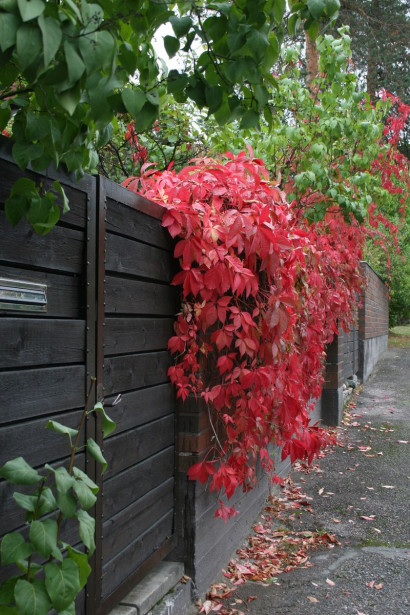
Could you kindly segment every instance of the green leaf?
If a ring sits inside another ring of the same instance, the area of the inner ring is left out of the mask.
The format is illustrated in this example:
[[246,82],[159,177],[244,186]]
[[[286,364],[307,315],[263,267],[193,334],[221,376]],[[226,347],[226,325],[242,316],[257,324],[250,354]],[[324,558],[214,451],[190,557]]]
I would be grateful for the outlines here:
[[331,17],[335,17],[340,8],[340,0],[325,0],[326,9],[326,13],[329,18]]
[[180,38],[186,35],[189,31],[192,25],[192,19],[188,16],[184,16],[180,18],[172,15],[169,19],[176,36]]
[[92,490],[80,479],[75,480],[73,484],[73,489],[77,496],[78,500],[80,504],[83,509],[87,510],[92,507],[95,503],[97,499]]
[[45,565],[45,585],[49,596],[55,609],[61,611],[67,608],[75,599],[81,588],[79,576],[79,570],[76,562],[71,559],[67,558],[60,564],[49,563]]
[[64,493],[64,494],[68,492],[72,486],[74,482],[74,478],[68,473],[67,469],[63,467],[59,467],[55,470],[49,466],[46,466],[46,468],[52,471],[55,476],[56,486],[59,493]]
[[18,532],[10,532],[12,533],[5,534],[1,543],[1,559],[2,565],[13,563],[25,559],[31,555],[33,551],[31,544],[26,542],[23,536]]
[[29,208],[29,204],[27,200],[24,196],[17,195],[8,197],[5,203],[5,210],[6,216],[11,225],[14,226],[25,216]]
[[319,33],[319,26],[318,22],[312,19],[310,19],[306,21],[305,26],[304,26],[309,36],[312,40],[316,39]]
[[127,111],[135,118],[139,113],[143,107],[147,99],[145,93],[141,89],[137,88],[125,88],[121,93],[121,97]]
[[34,512],[35,510],[38,498],[34,495],[27,495],[17,492],[13,492],[13,498],[16,502],[18,506],[25,510],[30,512]]
[[45,428],[53,431],[60,434],[68,435],[70,441],[70,445],[72,445],[72,438],[76,437],[78,433],[78,430],[69,427],[56,421],[50,420],[46,423]]
[[310,13],[315,20],[319,20],[321,17],[324,11],[325,7],[325,0],[307,0],[307,5]]
[[170,58],[174,57],[177,52],[179,51],[180,45],[179,41],[177,38],[167,35],[165,35],[163,40],[165,49],[167,53]]
[[72,86],[80,79],[84,72],[86,68],[85,64],[81,58],[77,50],[73,44],[68,41],[65,41],[64,44],[65,57],[67,65],[68,71],[69,80]]
[[48,513],[53,512],[57,507],[57,503],[53,491],[49,488],[44,488],[41,494],[39,506],[38,515],[41,516]]
[[[0,585],[0,604],[1,606],[13,603],[14,601],[14,588],[17,581],[19,577],[13,577],[6,580]],[[3,615],[3,607],[1,612]]]
[[100,446],[90,437],[87,441],[87,450],[90,455],[98,462],[102,464],[102,474],[104,473],[107,467],[107,463],[102,453]]
[[53,182],[53,187],[60,195],[62,199],[63,205],[63,214],[68,213],[66,212],[70,211],[69,202],[64,190],[62,186],[59,181],[57,181],[57,180]]
[[59,612],[59,615],[76,615],[75,602],[72,602],[67,608],[62,611]]
[[25,170],[29,162],[39,157],[43,152],[43,145],[39,144],[29,144],[25,142],[16,142],[13,146],[12,151],[13,157],[15,161],[21,170]]
[[259,126],[259,121],[260,117],[258,113],[256,111],[252,110],[247,110],[249,111],[246,111],[242,118],[240,128],[242,129],[251,128],[255,128]]
[[38,62],[43,46],[41,33],[37,25],[29,23],[21,25],[17,32],[16,41],[16,58],[20,69],[24,72],[29,66]]
[[51,603],[48,597],[43,581],[37,579],[31,582],[21,579],[19,579],[16,584],[15,589],[15,598],[18,609],[19,615],[47,615],[47,614],[51,607]]
[[26,136],[29,141],[34,141],[42,139],[50,134],[50,118],[48,114],[44,112],[34,111],[28,111],[26,117]]
[[25,22],[34,19],[42,14],[45,8],[45,3],[41,0],[17,0],[18,7],[23,21]]
[[88,562],[88,558],[87,554],[83,553],[72,547],[69,544],[67,547],[67,557],[73,560],[77,564],[79,572],[80,590],[86,585],[88,577],[92,570]]
[[67,519],[74,517],[77,509],[77,500],[70,493],[66,493],[58,492],[56,498],[56,502],[58,507]]
[[169,72],[167,80],[167,89],[169,93],[177,92],[184,89],[188,82],[188,78],[187,74],[183,73],[179,73],[178,71],[173,69]]
[[55,551],[57,547],[57,536],[58,528],[56,520],[47,519],[43,521],[35,520],[31,522],[29,534],[31,543],[42,556],[47,557]]
[[264,55],[265,51],[269,44],[267,37],[263,33],[256,29],[252,29],[250,33],[248,33],[247,38],[247,43],[252,54],[252,55],[257,62],[261,61]]
[[9,461],[0,468],[0,477],[5,479],[12,484],[27,485],[31,485],[40,481],[43,477],[25,461],[23,457],[19,457]]
[[79,87],[74,87],[70,89],[58,94],[56,92],[56,97],[59,103],[68,113],[71,117],[73,115],[76,109],[81,97],[81,93]]
[[17,15],[10,13],[1,13],[0,26],[0,46],[2,53],[8,49],[16,44],[16,38],[18,27],[20,26],[21,22]]
[[275,0],[273,4],[273,6],[272,10],[275,21],[279,24],[282,22],[286,9],[286,0]]
[[35,193],[37,189],[36,185],[34,181],[25,177],[21,177],[13,185],[11,189],[11,194],[12,196],[17,194],[22,195],[32,196],[33,191]]
[[38,18],[38,23],[42,33],[43,43],[44,64],[47,68],[53,59],[54,60],[56,54],[60,46],[62,39],[62,31],[58,21],[53,18],[42,15]]
[[140,112],[135,118],[135,125],[137,132],[141,132],[151,127],[158,115],[158,107],[146,102]]
[[79,468],[75,466],[73,468],[73,474],[76,478],[80,478],[92,491],[94,494],[98,494],[99,488],[97,484],[84,472]]
[[111,434],[115,430],[116,424],[106,413],[102,403],[101,402],[97,402],[92,410],[100,413],[102,417],[102,425],[104,438]]
[[95,551],[95,542],[94,538],[95,532],[95,521],[87,512],[83,510],[79,510],[76,515],[79,522],[79,533],[82,541],[87,548],[90,555]]

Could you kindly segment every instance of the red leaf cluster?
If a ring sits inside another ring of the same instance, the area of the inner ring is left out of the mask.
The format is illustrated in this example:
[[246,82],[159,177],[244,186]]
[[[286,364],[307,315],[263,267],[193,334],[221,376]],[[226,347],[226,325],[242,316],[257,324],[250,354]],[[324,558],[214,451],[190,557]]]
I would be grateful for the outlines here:
[[[309,426],[309,401],[321,394],[326,344],[330,342],[340,326],[348,328],[353,320],[357,293],[363,283],[360,268],[364,231],[354,219],[347,222],[337,206],[330,206],[323,221],[307,226],[299,210],[287,202],[285,193],[270,179],[262,161],[241,153],[236,156],[228,152],[224,162],[207,159],[197,160],[179,172],[144,170],[142,177],[127,179],[127,186],[164,206],[163,224],[177,241],[174,253],[181,267],[172,283],[181,287],[184,304],[175,324],[175,335],[169,340],[169,348],[176,360],[168,373],[182,400],[191,395],[204,397],[213,418],[214,443],[205,460],[189,469],[189,478],[210,482],[210,489],[218,491],[230,498],[237,488],[250,489],[255,483],[255,470],[258,460],[267,471],[275,471],[268,450],[271,443],[283,446],[283,456],[311,461],[326,441],[324,432],[316,425]],[[226,519],[236,512],[222,504],[216,515]]]

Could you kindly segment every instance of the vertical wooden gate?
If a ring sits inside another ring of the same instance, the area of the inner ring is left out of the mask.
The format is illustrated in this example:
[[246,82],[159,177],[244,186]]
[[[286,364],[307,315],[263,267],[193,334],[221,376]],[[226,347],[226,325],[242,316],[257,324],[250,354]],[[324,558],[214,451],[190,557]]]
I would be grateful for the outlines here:
[[[0,279],[44,285],[47,299],[43,311],[20,310],[11,304],[0,309],[0,386],[2,401],[0,412],[0,464],[21,454],[38,469],[46,463],[65,464],[67,449],[65,438],[43,429],[50,417],[73,426],[77,424],[90,376],[98,377],[94,400],[105,398],[107,410],[117,423],[117,430],[102,444],[99,424],[91,417],[86,425],[87,435],[99,440],[109,465],[105,476],[99,475],[94,461],[80,454],[77,462],[92,475],[101,488],[96,510],[96,551],[91,561],[93,571],[86,589],[78,599],[77,614],[100,615],[107,613],[157,560],[161,559],[172,549],[174,528],[174,490],[175,398],[167,376],[169,361],[167,341],[171,334],[174,315],[178,311],[176,290],[168,284],[173,276],[172,242],[160,224],[161,208],[105,179],[87,176],[78,183],[62,173],[51,172],[45,177],[28,171],[28,176],[48,184],[59,178],[69,196],[71,210],[47,237],[38,237],[25,222],[11,228],[2,208],[12,183],[22,174],[13,162],[6,144],[0,155]],[[1,534],[22,528],[24,516],[12,498],[13,487],[0,480]],[[76,522],[71,521],[65,529],[63,538],[74,545],[78,538]],[[0,581],[9,571],[0,569]],[[112,405],[120,394],[120,403]]]
[[96,572],[90,589],[87,613],[107,613],[152,565],[164,557],[173,547],[174,517],[175,395],[166,374],[171,361],[167,349],[167,341],[172,334],[174,317],[178,308],[176,291],[170,284],[175,268],[172,256],[172,241],[160,223],[162,208],[100,177],[98,188],[97,236],[96,283],[97,302],[96,347],[97,398],[105,398],[106,409],[117,423],[117,429],[102,447],[109,466],[101,485],[101,496],[97,513],[97,550],[94,563]]

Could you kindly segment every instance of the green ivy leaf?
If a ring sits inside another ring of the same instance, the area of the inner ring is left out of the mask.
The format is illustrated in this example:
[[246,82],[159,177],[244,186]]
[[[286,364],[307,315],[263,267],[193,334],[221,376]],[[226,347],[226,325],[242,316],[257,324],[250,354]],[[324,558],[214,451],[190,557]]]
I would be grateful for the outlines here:
[[78,433],[78,430],[69,427],[56,421],[50,420],[46,423],[45,428],[53,431],[60,434],[68,435],[70,442],[71,447],[72,445],[72,438],[76,437]]
[[135,118],[139,113],[143,107],[147,99],[145,93],[138,88],[125,88],[121,93],[121,97],[127,111]]
[[17,15],[10,13],[2,13],[0,21],[0,48],[3,53],[5,51],[16,44],[17,31],[21,23],[21,22]]
[[315,20],[319,20],[322,16],[325,8],[325,0],[307,0],[307,5],[310,13]]
[[39,506],[38,515],[41,516],[49,513],[54,511],[57,507],[57,503],[53,491],[49,488],[44,488],[41,494]]
[[102,467],[102,474],[104,473],[107,467],[107,463],[102,453],[100,446],[90,437],[87,441],[87,451],[97,462],[101,463]]
[[5,479],[12,484],[27,485],[31,485],[37,483],[44,478],[25,461],[23,457],[19,457],[7,462],[0,469],[0,477]]
[[[14,591],[15,585],[19,577],[13,577],[4,581],[0,586],[0,605],[3,607],[14,602]],[[3,613],[3,609],[2,607],[1,613]]]
[[67,558],[60,564],[49,563],[45,565],[45,586],[54,607],[59,612],[67,608],[74,600],[81,588],[79,576],[79,570],[76,562],[71,559]]
[[252,110],[247,110],[249,111],[246,111],[242,118],[240,128],[241,126],[241,129],[251,128],[255,128],[259,126],[259,121],[260,117],[259,115],[256,111]]
[[74,517],[77,509],[77,502],[75,498],[70,493],[66,493],[58,492],[56,496],[56,503],[58,507],[67,519]]
[[273,14],[275,20],[277,24],[281,23],[285,13],[286,9],[286,0],[276,0],[274,1],[272,10]]
[[87,548],[90,555],[95,551],[95,541],[94,537],[95,533],[95,521],[86,511],[82,510],[77,510],[76,516],[79,522],[79,531],[80,537],[82,541]]
[[38,143],[36,144],[31,144],[24,142],[18,142],[13,145],[12,153],[15,161],[21,170],[25,170],[29,162],[39,157],[43,152],[43,145]]
[[88,577],[92,570],[88,562],[88,558],[87,554],[81,552],[67,544],[67,557],[73,560],[77,564],[79,572],[80,590],[86,585]]
[[158,107],[146,102],[140,112],[135,118],[135,125],[137,132],[141,132],[149,128],[154,122],[158,115]]
[[93,506],[96,502],[97,498],[89,487],[79,478],[73,482],[73,489],[77,496],[78,500],[80,504],[83,509],[87,510]]
[[18,506],[25,510],[30,512],[34,512],[36,507],[38,497],[34,495],[27,495],[17,492],[13,492],[13,498],[16,502]]
[[46,615],[52,606],[46,591],[44,581],[37,579],[31,582],[21,579],[16,582],[15,591],[15,598],[19,615]]
[[23,536],[18,532],[10,532],[12,533],[5,534],[1,543],[1,557],[2,565],[13,563],[15,563],[20,560],[24,560],[34,552],[31,544],[26,542]]
[[163,40],[165,49],[169,57],[170,58],[174,57],[177,52],[179,51],[180,45],[179,41],[177,38],[167,35],[165,35]]
[[53,61],[61,43],[63,34],[59,22],[54,18],[41,15],[38,19],[38,23],[42,33],[43,43],[44,64],[46,68]]
[[62,186],[59,181],[54,181],[53,184],[53,189],[57,191],[60,196],[61,196],[63,204],[63,214],[67,213],[70,210],[69,203],[68,199]]
[[73,468],[73,473],[74,477],[82,480],[91,490],[94,494],[98,494],[99,488],[97,484],[84,472],[79,468],[75,466]]
[[36,24],[26,23],[19,27],[16,38],[16,58],[20,68],[23,72],[31,65],[37,63],[42,51],[42,37],[41,32]]
[[43,521],[35,520],[31,522],[29,534],[31,543],[42,556],[47,557],[51,555],[57,548],[57,536],[58,528],[56,520],[47,519]]
[[18,7],[23,21],[25,22],[34,19],[42,14],[45,8],[45,3],[41,0],[17,0]]
[[98,402],[94,405],[93,411],[100,413],[102,417],[102,422],[103,434],[104,438],[108,436],[115,430],[116,424],[106,413],[102,403]]
[[68,493],[74,482],[74,478],[68,473],[67,469],[63,467],[59,467],[54,470],[54,469],[49,466],[45,466],[53,472],[55,476],[56,486],[58,492],[64,494]]
[[260,62],[264,56],[265,50],[269,46],[269,42],[265,34],[256,29],[252,29],[247,36],[247,43],[254,59],[258,62]]
[[171,16],[169,20],[171,24],[175,34],[179,38],[185,36],[189,31],[192,25],[192,19],[188,16],[184,16],[180,18],[175,16]]
[[80,79],[84,72],[86,68],[85,64],[81,58],[77,50],[73,44],[69,41],[65,41],[64,44],[65,59],[67,64],[69,81],[72,86]]

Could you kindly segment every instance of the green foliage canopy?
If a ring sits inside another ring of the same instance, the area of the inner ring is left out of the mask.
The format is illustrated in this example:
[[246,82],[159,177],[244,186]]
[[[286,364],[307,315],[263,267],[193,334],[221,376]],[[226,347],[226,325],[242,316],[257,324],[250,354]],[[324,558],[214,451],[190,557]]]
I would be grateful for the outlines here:
[[[56,167],[62,163],[79,178],[84,172],[95,172],[98,161],[97,149],[107,143],[112,132],[115,115],[127,112],[134,117],[137,130],[144,130],[152,125],[167,94],[172,93],[177,101],[183,103],[190,99],[200,108],[206,107],[221,125],[238,118],[243,128],[258,126],[261,111],[269,118],[267,87],[275,82],[270,70],[278,56],[284,31],[286,0],[239,0],[235,3],[206,0],[167,2],[144,0],[97,0],[91,3],[84,0],[2,0],[0,7],[0,130],[4,130],[15,112],[12,130],[14,159],[23,171],[30,162],[33,170],[45,170],[52,162]],[[38,232],[47,233],[58,220],[60,213],[55,193],[44,193],[36,186],[21,184],[14,188],[12,198],[6,205],[7,217],[14,224],[25,216]],[[288,24],[291,32],[302,24],[310,30],[319,19],[336,18],[339,0],[291,0]],[[203,51],[189,63],[187,70],[168,70],[156,57],[152,41],[159,28],[168,22],[172,27],[173,35],[164,35],[164,46],[170,58],[178,53],[190,57],[194,41],[201,41]]]

